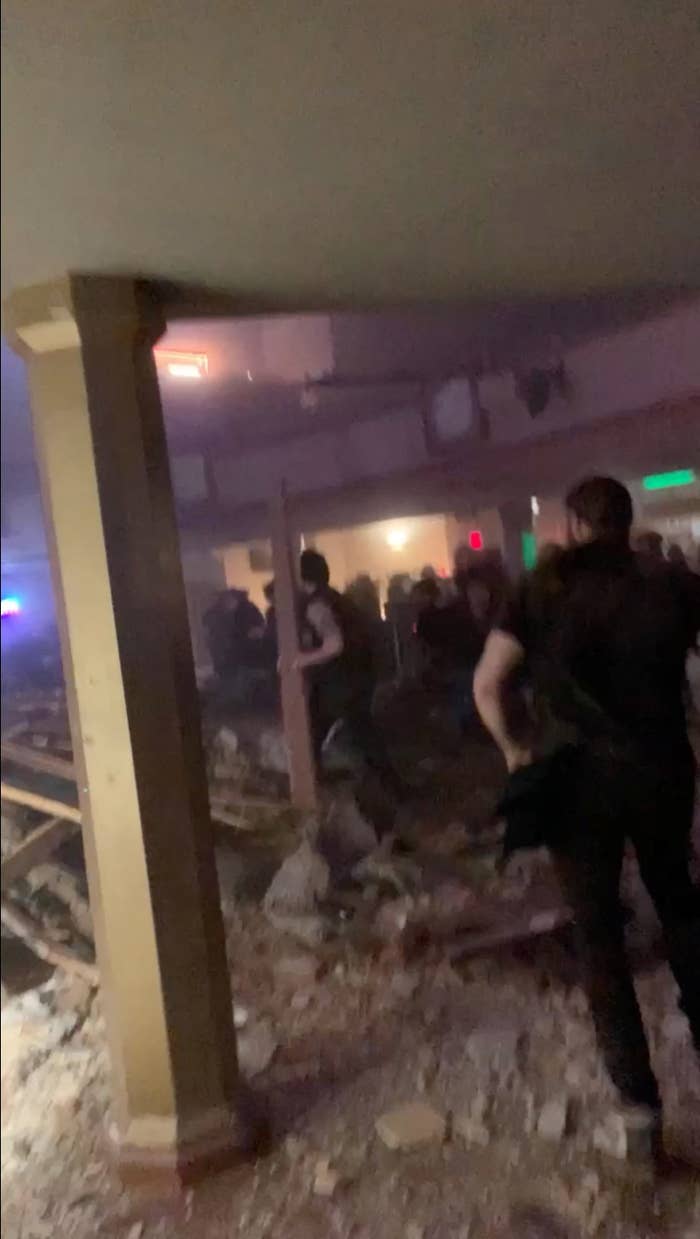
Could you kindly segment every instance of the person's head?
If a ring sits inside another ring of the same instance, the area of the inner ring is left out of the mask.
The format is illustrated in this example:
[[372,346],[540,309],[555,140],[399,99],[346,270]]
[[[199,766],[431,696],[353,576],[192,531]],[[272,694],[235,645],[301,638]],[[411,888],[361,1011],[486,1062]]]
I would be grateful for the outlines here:
[[677,567],[687,568],[688,564],[687,558],[683,549],[678,543],[671,543],[668,547],[667,557],[670,563]]
[[664,557],[663,552],[663,536],[654,530],[649,530],[638,533],[634,539],[634,549],[640,555],[648,559],[662,562]]
[[459,596],[468,603],[472,615],[479,623],[485,619],[491,606],[492,598],[492,592],[481,565],[474,565],[470,568],[457,570],[454,579],[455,587]]
[[566,498],[568,533],[570,542],[577,544],[593,541],[601,541],[624,545],[628,544],[633,517],[632,499],[626,486],[611,477],[597,476],[582,481],[570,491]]
[[302,591],[307,594],[311,594],[328,586],[330,578],[328,564],[324,556],[312,549],[305,549],[302,553],[300,559],[300,577]]
[[455,580],[458,573],[467,569],[474,563],[476,554],[467,543],[461,543],[456,548],[454,554],[454,570]]
[[411,601],[417,611],[422,612],[436,606],[440,597],[440,591],[436,580],[429,578],[422,578],[413,585],[411,591]]

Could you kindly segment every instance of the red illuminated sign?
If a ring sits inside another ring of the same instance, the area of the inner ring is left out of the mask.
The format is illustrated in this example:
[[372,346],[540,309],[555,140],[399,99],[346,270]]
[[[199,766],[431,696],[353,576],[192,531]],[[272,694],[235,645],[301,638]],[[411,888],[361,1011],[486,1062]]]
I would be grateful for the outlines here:
[[483,550],[484,544],[482,533],[478,530],[472,530],[469,534],[469,546],[472,550],[479,551]]

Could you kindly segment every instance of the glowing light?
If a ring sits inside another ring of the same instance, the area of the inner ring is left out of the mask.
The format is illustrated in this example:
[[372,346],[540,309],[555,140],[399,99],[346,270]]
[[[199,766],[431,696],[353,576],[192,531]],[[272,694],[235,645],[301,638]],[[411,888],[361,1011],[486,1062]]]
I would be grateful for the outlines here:
[[521,538],[522,560],[525,570],[530,570],[535,567],[537,560],[537,544],[535,534],[530,531],[521,531]]
[[470,549],[477,551],[483,550],[484,546],[483,534],[478,530],[471,530],[468,539]]
[[167,367],[167,371],[172,377],[194,379],[200,379],[202,375],[199,369],[195,364],[183,363],[170,363]]
[[246,377],[249,382],[253,382],[253,376],[252,372],[249,368],[246,372]]
[[539,501],[537,497],[533,495],[530,500],[532,516],[537,517],[540,513],[540,506]]
[[664,473],[645,476],[642,480],[643,490],[654,491],[693,484],[696,479],[696,472],[692,469],[682,469]]
[[386,535],[386,541],[391,549],[398,551],[404,548],[409,539],[408,531],[402,527],[396,527],[389,530]]
[[163,369],[170,377],[189,380],[200,380],[208,374],[208,358],[206,354],[200,353],[179,352],[156,349],[154,352],[157,365]]
[[21,605],[19,600],[15,597],[8,597],[6,598],[2,598],[0,605],[1,613],[2,617],[13,616],[19,614],[21,611]]

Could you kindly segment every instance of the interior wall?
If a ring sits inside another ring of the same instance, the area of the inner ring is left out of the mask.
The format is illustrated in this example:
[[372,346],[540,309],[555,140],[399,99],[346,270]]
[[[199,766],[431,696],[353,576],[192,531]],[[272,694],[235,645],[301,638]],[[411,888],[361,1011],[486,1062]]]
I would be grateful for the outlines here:
[[538,548],[551,543],[565,545],[567,537],[567,525],[565,507],[562,499],[555,497],[544,497],[538,496],[539,511],[533,523]]
[[[419,516],[363,525],[344,530],[319,531],[307,537],[307,542],[317,547],[328,559],[335,585],[342,590],[359,574],[366,574],[379,583],[383,596],[390,576],[403,572],[417,577],[426,565],[432,565],[439,574],[447,576],[451,571],[451,561],[447,533],[447,520],[445,516]],[[392,545],[388,540],[393,535],[403,536],[406,541],[400,546]]]
[[494,507],[487,509],[475,509],[473,513],[450,516],[446,517],[446,528],[449,559],[452,565],[457,548],[469,542],[469,536],[472,531],[477,530],[482,534],[485,549],[501,549],[503,541],[503,528],[501,519],[498,512]]
[[220,549],[218,553],[222,562],[225,578],[225,585],[229,588],[235,588],[247,591],[251,601],[264,613],[268,605],[264,595],[264,587],[272,579],[273,573],[271,567],[259,569],[252,566],[250,552],[254,546],[267,554],[271,554],[269,542],[257,542],[246,544],[235,543]]

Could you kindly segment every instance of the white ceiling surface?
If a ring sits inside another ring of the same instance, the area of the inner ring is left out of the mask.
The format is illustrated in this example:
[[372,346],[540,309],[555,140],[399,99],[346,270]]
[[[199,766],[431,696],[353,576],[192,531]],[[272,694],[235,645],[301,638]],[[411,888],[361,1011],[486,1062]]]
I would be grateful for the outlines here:
[[6,0],[3,9],[3,289],[52,277],[66,269],[134,271],[229,289],[248,307],[295,309],[460,300],[474,296],[545,295],[693,280],[700,275],[697,0],[597,0],[563,6],[553,0],[443,0],[436,6],[421,0],[330,0],[308,5],[279,0],[211,0],[200,9],[190,0]]

